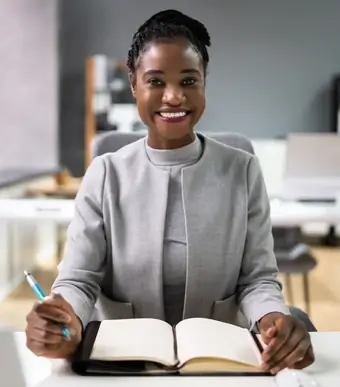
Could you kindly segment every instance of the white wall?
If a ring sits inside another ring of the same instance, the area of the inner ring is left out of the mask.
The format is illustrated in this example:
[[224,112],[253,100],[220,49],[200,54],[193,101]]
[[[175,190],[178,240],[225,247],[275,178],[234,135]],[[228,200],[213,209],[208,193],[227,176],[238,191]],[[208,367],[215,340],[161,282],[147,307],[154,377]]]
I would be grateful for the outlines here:
[[57,48],[58,26],[57,0],[1,0],[0,5],[0,131],[0,168],[17,167],[54,167],[58,165],[58,52]]

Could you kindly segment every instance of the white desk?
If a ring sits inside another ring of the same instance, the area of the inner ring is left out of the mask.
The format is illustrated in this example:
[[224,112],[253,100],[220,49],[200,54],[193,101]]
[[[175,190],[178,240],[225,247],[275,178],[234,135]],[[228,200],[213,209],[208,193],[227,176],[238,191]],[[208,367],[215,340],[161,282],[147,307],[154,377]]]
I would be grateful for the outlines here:
[[[65,224],[69,223],[74,214],[74,200],[70,199],[2,199],[0,202],[0,220],[25,221],[52,221],[58,223]],[[312,223],[340,224],[340,203],[334,204],[318,204],[306,203],[288,202],[273,200],[271,204],[271,216],[273,226],[301,226],[305,224]]]
[[[64,231],[63,228],[68,225],[74,215],[74,199],[0,199],[0,224],[3,230],[2,235],[7,235],[9,250],[19,251],[19,246],[17,240],[10,231],[18,226],[23,227],[32,224],[36,225],[36,237],[30,239],[35,245],[31,247],[36,257],[57,256],[61,257],[64,242],[63,235]],[[327,226],[330,225],[340,226],[340,204],[307,204],[292,202],[273,201],[271,205],[271,216],[273,227],[281,227],[297,226],[302,227],[304,232],[315,234],[322,234],[327,232]],[[6,294],[15,287],[16,279],[21,280],[23,270],[32,268],[32,266],[26,263],[17,265],[19,269],[15,271],[15,280],[11,281],[5,290]],[[7,252],[7,261],[3,260],[3,266],[10,268],[14,265],[12,255]],[[14,269],[8,270],[9,275],[13,276]],[[3,270],[3,277],[7,278],[8,274]],[[337,227],[336,234],[340,233],[340,227]],[[21,255],[18,255],[18,261],[21,261]]]
[[[201,377],[197,378],[187,377],[97,377],[83,377],[73,374],[62,360],[49,360],[35,356],[25,347],[25,338],[24,333],[15,333],[18,348],[22,362],[24,373],[29,387],[63,387],[74,386],[81,382],[81,387],[113,387],[135,387],[150,387],[187,386],[208,387],[213,385],[215,387],[246,387],[250,386],[255,387],[275,387],[274,377]],[[314,364],[306,370],[316,381],[320,383],[320,387],[334,387],[340,385],[340,332],[324,333],[311,333],[316,359]]]
[[69,223],[74,214],[74,199],[0,199],[0,220],[15,221],[32,221],[36,222],[43,221],[52,221],[56,223],[65,224]]
[[272,200],[271,203],[271,218],[273,226],[279,227],[280,226],[301,226],[313,223],[325,223],[331,225],[340,225],[340,203],[306,203]]

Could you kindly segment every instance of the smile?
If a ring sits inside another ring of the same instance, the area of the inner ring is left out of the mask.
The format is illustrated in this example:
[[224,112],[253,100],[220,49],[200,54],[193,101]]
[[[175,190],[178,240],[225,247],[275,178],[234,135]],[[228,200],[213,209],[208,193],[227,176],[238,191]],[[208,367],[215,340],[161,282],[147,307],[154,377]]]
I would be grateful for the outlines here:
[[178,118],[186,116],[189,112],[184,112],[185,111],[181,112],[159,112],[158,114],[165,118]]

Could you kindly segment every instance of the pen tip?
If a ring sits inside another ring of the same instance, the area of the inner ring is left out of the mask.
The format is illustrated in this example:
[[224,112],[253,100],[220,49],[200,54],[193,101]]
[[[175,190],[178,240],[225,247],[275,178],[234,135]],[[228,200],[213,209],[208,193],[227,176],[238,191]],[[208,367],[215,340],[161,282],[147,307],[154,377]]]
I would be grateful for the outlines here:
[[27,276],[31,274],[29,272],[25,270],[24,273],[25,276]]

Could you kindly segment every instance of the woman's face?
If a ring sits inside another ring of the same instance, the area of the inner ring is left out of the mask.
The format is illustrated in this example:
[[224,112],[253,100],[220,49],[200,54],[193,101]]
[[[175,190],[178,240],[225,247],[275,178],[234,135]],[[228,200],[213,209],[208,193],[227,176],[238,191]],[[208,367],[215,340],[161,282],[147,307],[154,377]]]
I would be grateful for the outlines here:
[[133,93],[136,99],[140,117],[149,130],[149,145],[158,148],[176,148],[190,143],[193,138],[193,128],[200,118],[205,108],[205,77],[201,58],[187,40],[175,40],[153,42],[148,45],[146,51],[142,53],[131,85]]

